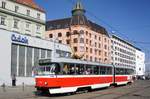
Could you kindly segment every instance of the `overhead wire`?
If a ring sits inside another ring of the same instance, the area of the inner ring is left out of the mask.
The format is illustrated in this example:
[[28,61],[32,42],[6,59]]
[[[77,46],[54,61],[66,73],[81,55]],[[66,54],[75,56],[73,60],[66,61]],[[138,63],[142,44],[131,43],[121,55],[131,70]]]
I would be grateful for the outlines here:
[[[140,45],[143,44],[141,45],[150,44],[150,42],[146,42],[136,41],[129,39],[129,37],[125,35],[125,34],[121,32],[117,29],[111,25],[109,24],[105,21],[101,19],[91,12],[92,11],[86,10],[87,14],[94,18],[99,22],[101,22],[105,25],[110,28],[111,34],[118,34],[122,35],[125,39],[126,40],[132,43],[132,44],[136,44],[137,45],[147,52],[149,55],[147,55],[148,57],[149,62],[150,60],[149,54],[150,56],[149,52],[150,53],[149,49],[148,49]],[[76,3],[71,0],[66,0],[73,5]]]

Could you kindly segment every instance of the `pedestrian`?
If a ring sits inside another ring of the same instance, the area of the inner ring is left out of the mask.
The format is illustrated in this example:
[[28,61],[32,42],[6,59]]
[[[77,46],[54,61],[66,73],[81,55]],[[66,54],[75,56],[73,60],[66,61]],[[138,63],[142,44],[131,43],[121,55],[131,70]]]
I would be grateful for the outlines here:
[[14,73],[12,76],[12,86],[16,86],[16,75]]

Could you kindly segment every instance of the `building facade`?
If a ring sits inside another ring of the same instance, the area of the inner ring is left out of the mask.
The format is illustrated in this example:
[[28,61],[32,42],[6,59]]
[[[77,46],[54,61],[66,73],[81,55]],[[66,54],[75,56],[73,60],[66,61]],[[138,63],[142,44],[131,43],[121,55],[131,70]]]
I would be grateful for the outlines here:
[[139,76],[144,76],[145,74],[145,53],[140,50],[141,49],[136,49],[136,75]]
[[34,0],[0,0],[0,50],[1,48],[0,55],[0,61],[1,59],[0,66],[0,84],[1,86],[4,82],[6,85],[11,85],[12,75],[16,75],[17,82],[17,86],[23,83],[30,85],[34,84],[34,75],[33,71],[38,65],[38,61],[40,58],[44,58],[65,57],[70,57],[71,55],[71,48],[65,44],[61,44],[57,42],[54,40],[44,40],[45,26],[45,12],[32,1]]
[[91,61],[99,62],[101,63],[105,63],[109,64],[110,62],[110,40],[109,35],[105,29],[101,26],[87,19],[85,15],[85,10],[79,1],[77,3],[73,9],[72,12],[72,17],[68,18],[60,19],[49,21],[46,22],[46,39],[56,39],[61,43],[70,45],[72,49],[73,53],[74,56],[84,60]]
[[38,60],[41,58],[45,58],[64,57],[70,57],[71,55],[71,49],[69,46],[55,42],[42,39],[34,37],[21,34],[13,32],[0,29],[0,50],[1,48],[0,55],[0,61],[1,59],[0,66],[0,85],[2,85],[4,83],[8,85],[11,85],[11,76],[15,74],[17,78],[17,85],[23,84],[21,83],[23,82],[29,85],[34,84],[34,75],[33,71],[36,66],[38,66]]
[[131,68],[135,69],[136,67],[136,47],[130,43],[125,40],[124,40],[121,38],[115,35],[112,35],[111,40],[111,60],[112,64],[119,66],[122,66]]
[[35,4],[33,0],[0,0],[0,28],[3,29],[8,30],[10,31],[19,33],[24,34],[41,38],[44,38],[45,26],[45,14],[44,10],[37,5]]

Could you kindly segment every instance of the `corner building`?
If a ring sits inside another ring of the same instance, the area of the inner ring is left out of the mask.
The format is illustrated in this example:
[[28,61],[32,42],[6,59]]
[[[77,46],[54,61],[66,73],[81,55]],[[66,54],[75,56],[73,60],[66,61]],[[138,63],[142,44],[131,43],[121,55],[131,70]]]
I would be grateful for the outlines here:
[[44,38],[45,35],[43,34],[45,31],[45,11],[40,7],[32,0],[0,0],[0,29],[3,29],[23,34],[40,38]]
[[33,70],[38,66],[38,60],[41,58],[49,58],[51,59],[55,57],[69,57],[71,52],[71,48],[67,45],[58,43],[51,40],[49,40],[41,39],[45,37],[44,32],[45,34],[45,12],[32,1],[34,0],[0,0],[0,50],[1,48],[0,55],[0,61],[1,59],[0,66],[0,86],[4,83],[7,85],[11,85],[12,75],[16,75],[17,82],[15,84],[20,85],[24,82],[25,85],[32,85],[35,83],[34,78],[34,74]]
[[85,10],[79,1],[77,3],[73,9],[72,12],[72,17],[68,18],[54,20],[48,21],[46,23],[46,39],[56,39],[61,43],[70,45],[72,49],[74,55],[76,55],[80,57],[82,57],[83,60],[92,61],[109,64],[110,62],[110,40],[109,35],[106,30],[106,29],[99,25],[87,19],[85,15]]

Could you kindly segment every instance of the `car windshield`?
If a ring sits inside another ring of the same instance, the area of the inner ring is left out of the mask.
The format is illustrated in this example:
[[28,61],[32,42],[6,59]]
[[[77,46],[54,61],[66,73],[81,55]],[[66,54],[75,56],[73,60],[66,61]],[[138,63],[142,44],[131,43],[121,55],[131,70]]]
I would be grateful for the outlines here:
[[56,74],[58,66],[58,64],[52,63],[51,64],[45,65],[41,65],[37,67],[36,71],[36,75],[51,75],[54,74],[52,75]]

